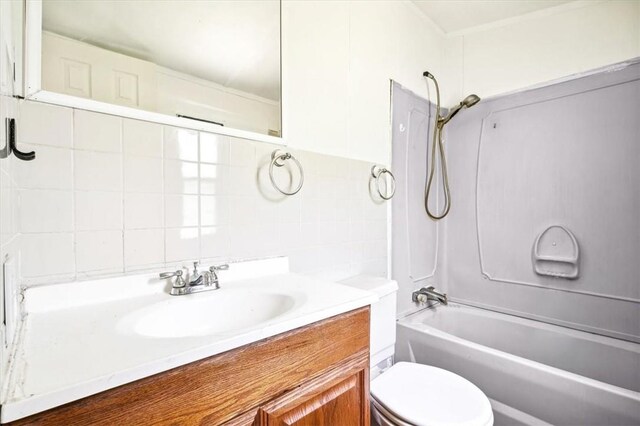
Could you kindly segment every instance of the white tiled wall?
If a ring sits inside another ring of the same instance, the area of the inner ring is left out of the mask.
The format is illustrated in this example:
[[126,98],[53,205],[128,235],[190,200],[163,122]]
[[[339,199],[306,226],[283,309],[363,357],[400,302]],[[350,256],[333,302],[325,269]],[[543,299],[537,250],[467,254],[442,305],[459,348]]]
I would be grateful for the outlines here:
[[[228,259],[283,255],[290,256],[292,270],[337,279],[360,273],[386,275],[386,224],[387,204],[370,196],[369,163],[303,152],[294,153],[304,166],[306,184],[297,196],[285,197],[274,191],[268,176],[268,166],[275,146],[84,111],[25,101],[20,103],[19,142],[24,150],[35,150],[38,158],[31,162],[15,162],[17,230],[20,234],[20,272],[23,284],[31,285],[150,270],[160,270],[199,260],[206,264]],[[278,181],[285,186],[297,186],[298,174],[287,166],[275,170]]]
[[[13,337],[19,314],[16,276],[18,253],[20,242],[18,230],[19,224],[17,219],[14,200],[20,197],[15,179],[15,158],[0,159],[0,322],[6,323],[6,327],[0,323],[0,384],[4,383],[7,364],[9,343]],[[15,117],[17,113],[17,101],[13,98],[6,96],[0,96],[0,145],[2,149],[6,146],[5,125],[5,117]],[[43,200],[43,204],[49,204],[51,200]],[[33,203],[29,198],[25,203]]]

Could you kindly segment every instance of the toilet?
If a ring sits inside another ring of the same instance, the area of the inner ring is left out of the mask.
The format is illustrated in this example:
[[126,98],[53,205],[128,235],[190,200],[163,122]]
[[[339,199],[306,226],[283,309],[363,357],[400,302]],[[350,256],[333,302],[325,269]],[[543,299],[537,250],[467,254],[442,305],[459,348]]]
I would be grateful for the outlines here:
[[370,375],[371,425],[380,426],[493,426],[493,413],[489,399],[479,388],[465,378],[446,370],[431,366],[408,362],[393,363],[396,334],[396,302],[398,286],[395,281],[377,277],[357,276],[340,282],[343,284],[374,292],[380,300],[371,306]]

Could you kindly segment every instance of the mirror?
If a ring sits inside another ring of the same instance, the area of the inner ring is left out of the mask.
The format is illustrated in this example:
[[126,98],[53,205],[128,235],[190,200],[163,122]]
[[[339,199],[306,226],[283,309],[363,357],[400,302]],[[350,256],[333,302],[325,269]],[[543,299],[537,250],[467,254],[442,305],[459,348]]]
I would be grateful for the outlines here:
[[209,1],[195,0],[150,1],[130,0],[43,0],[41,4],[41,90],[54,93],[181,118],[180,123],[191,123],[197,128],[231,134],[227,129],[236,129],[279,137],[281,133],[280,45],[280,0]]

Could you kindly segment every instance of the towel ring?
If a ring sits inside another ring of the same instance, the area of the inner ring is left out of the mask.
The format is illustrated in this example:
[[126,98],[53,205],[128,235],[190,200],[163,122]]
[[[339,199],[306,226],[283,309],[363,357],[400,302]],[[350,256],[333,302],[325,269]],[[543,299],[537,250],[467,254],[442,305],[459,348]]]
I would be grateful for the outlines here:
[[[376,183],[376,189],[380,197],[385,200],[390,200],[394,196],[396,189],[396,182],[395,177],[391,171],[383,167],[378,166],[374,164],[371,169],[371,176],[375,179]],[[393,183],[391,193],[388,195],[383,194],[380,187],[380,179],[384,174],[388,174],[390,176]]]
[[[300,163],[292,154],[288,152],[284,152],[277,149],[272,152],[271,158],[272,157],[269,168],[269,176],[272,184],[277,191],[284,195],[290,196],[298,193],[302,187],[304,182],[304,176],[303,169]],[[280,188],[277,184],[274,178],[273,171],[274,165],[277,167],[281,167],[285,164],[284,162],[290,159],[296,164],[299,169],[300,175],[300,181],[296,189],[290,192],[285,191]]]

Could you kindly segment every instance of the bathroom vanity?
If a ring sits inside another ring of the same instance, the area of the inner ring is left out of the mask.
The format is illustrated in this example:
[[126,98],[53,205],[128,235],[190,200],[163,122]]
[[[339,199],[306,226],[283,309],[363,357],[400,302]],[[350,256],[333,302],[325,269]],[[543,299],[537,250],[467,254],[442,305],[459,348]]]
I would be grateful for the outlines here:
[[304,425],[369,424],[369,305],[378,299],[374,294],[338,284],[288,273],[287,259],[270,260],[231,265],[230,270],[221,274],[221,290],[182,296],[169,296],[166,285],[148,275],[147,280],[135,276],[68,284],[63,298],[55,298],[51,292],[64,290],[58,286],[36,289],[26,295],[25,316],[14,353],[10,373],[10,390],[3,400],[2,422],[19,425],[118,424]]
[[38,424],[54,425],[85,424],[179,424],[280,425],[297,424],[302,425],[369,424],[368,392],[369,308],[361,308],[295,330],[113,389],[12,423],[17,425]]

